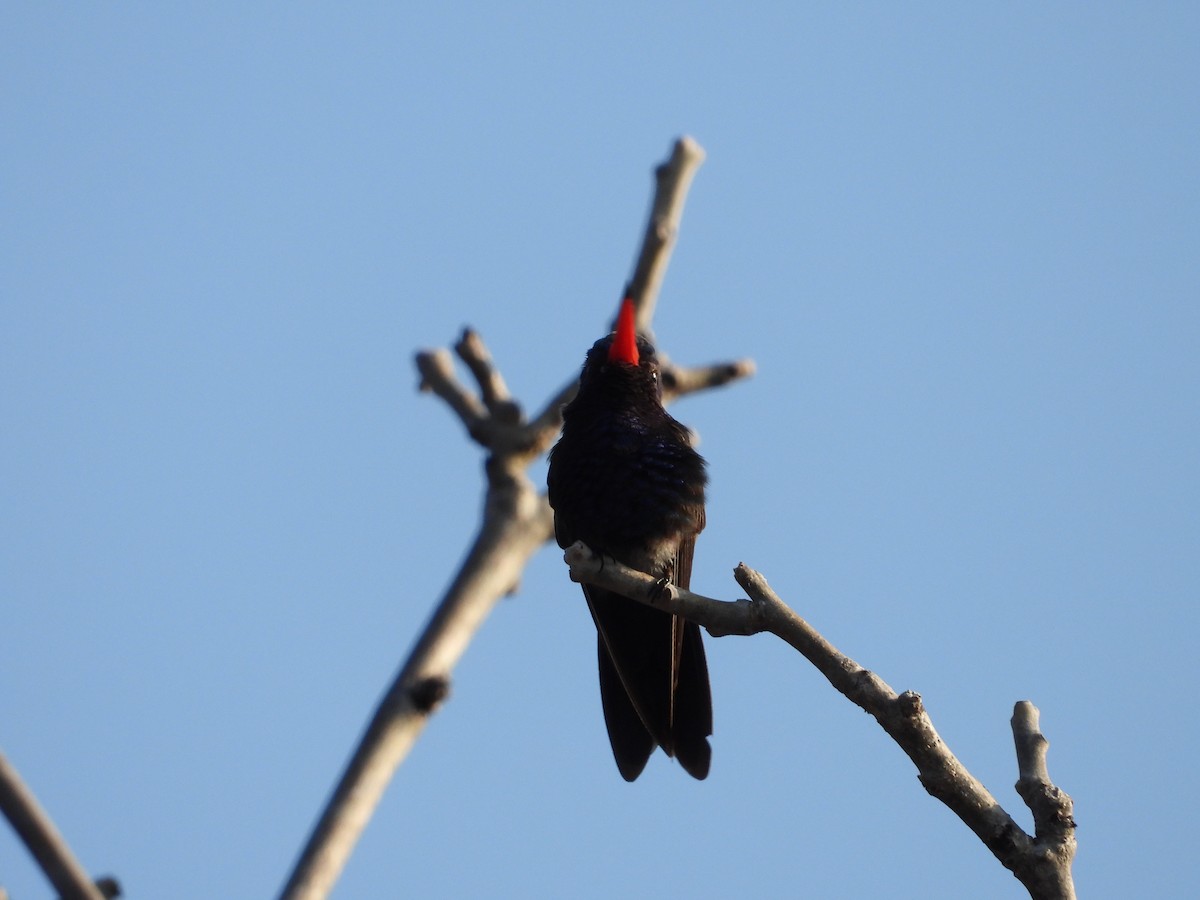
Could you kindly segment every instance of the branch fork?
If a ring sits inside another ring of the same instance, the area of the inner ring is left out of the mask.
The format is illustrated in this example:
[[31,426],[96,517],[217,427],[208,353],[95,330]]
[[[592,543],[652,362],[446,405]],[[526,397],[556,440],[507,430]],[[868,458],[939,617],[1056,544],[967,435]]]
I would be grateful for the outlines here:
[[920,782],[930,794],[950,808],[1038,900],[1075,900],[1071,869],[1076,846],[1071,798],[1049,780],[1045,759],[1048,742],[1040,731],[1038,709],[1026,700],[1016,704],[1012,724],[1020,777],[1015,788],[1035,817],[1035,837],[1025,833],[985,787],[963,765],[940,738],[918,692],[896,692],[884,680],[838,650],[776,595],[763,576],[743,563],[734,570],[735,579],[750,599],[718,600],[669,585],[607,557],[601,557],[579,541],[563,554],[573,581],[593,584],[697,622],[714,637],[771,632],[789,644],[813,664],[839,692],[872,716],[916,765]]

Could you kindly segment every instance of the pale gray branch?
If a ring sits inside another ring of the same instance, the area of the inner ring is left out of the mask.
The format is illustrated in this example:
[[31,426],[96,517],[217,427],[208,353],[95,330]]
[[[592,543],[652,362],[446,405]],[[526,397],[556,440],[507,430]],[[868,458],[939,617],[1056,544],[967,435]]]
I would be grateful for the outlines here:
[[1038,885],[1039,892],[1033,896],[1068,900],[1075,900],[1071,869],[1076,850],[1075,823],[1073,816],[1073,800],[1050,781],[1045,757],[1050,743],[1040,731],[1040,712],[1030,701],[1019,701],[1015,706],[1011,722],[1018,763],[1019,775],[1015,788],[1033,814],[1035,829],[1033,853],[1037,863],[1029,867],[1028,877]]
[[734,571],[734,577],[750,598],[725,602],[696,594],[631,569],[610,558],[598,556],[582,543],[575,543],[564,554],[572,580],[601,586],[640,602],[683,616],[704,626],[714,637],[768,632],[780,637],[812,663],[841,694],[872,715],[915,764],[923,787],[953,811],[1024,885],[1034,900],[1074,900],[1071,870],[1075,846],[1071,799],[1049,781],[1045,766],[1046,740],[1039,730],[1036,708],[1027,702],[1018,703],[1012,722],[1020,772],[1017,790],[1035,815],[1036,837],[1028,836],[982,784],[974,778],[940,738],[917,692],[896,693],[886,682],[838,650],[778,597],[761,574],[741,563]]
[[755,363],[749,359],[741,359],[735,361],[696,367],[684,367],[668,365],[663,368],[662,377],[664,400],[671,400],[695,392],[720,387],[732,381],[753,376],[755,372]]
[[116,880],[105,878],[102,885],[95,884],[73,854],[60,833],[34,795],[5,756],[0,752],[0,808],[18,836],[26,846],[53,886],[64,900],[102,900],[120,895]]
[[670,157],[655,169],[656,189],[634,274],[628,285],[627,293],[633,300],[638,312],[637,323],[639,331],[655,344],[651,325],[653,321],[656,303],[678,232],[686,198],[691,182],[706,156],[699,143],[685,135],[675,143]]
[[399,764],[403,761],[432,714],[449,693],[452,670],[498,599],[514,590],[528,559],[553,533],[549,506],[524,473],[525,463],[516,455],[489,458],[487,465],[488,484],[482,526],[473,547],[373,717],[281,895],[286,898],[323,898],[329,893]]
[[[430,715],[448,694],[452,670],[499,597],[514,590],[531,555],[553,535],[552,515],[544,494],[535,489],[524,471],[553,442],[561,424],[561,408],[577,390],[575,379],[555,395],[532,421],[526,425],[519,405],[513,400],[482,339],[468,328],[454,347],[479,387],[478,394],[460,383],[451,354],[445,348],[417,353],[420,387],[443,399],[463,423],[472,439],[488,450],[484,520],[473,547],[376,712],[311,835],[280,897],[289,900],[318,900],[328,895],[395,771],[417,739]],[[651,218],[634,279],[640,318],[648,327],[660,282],[674,241],[685,194],[704,151],[686,137],[677,143],[669,161],[659,168]],[[713,386],[750,373],[754,367],[745,361],[724,367],[706,380]],[[688,382],[698,390],[704,377]]]
[[430,391],[447,403],[463,423],[471,438],[487,447],[488,435],[484,432],[489,423],[487,411],[477,395],[468,390],[459,382],[452,357],[448,350],[440,348],[432,351],[421,351],[416,354],[415,361],[420,377],[419,390]]
[[432,392],[447,403],[463,423],[472,439],[494,454],[512,452],[535,456],[552,441],[560,423],[557,418],[540,418],[531,426],[526,426],[520,405],[512,399],[502,376],[492,361],[491,354],[481,336],[468,327],[455,345],[455,351],[464,362],[480,389],[480,395],[463,386],[458,377],[451,354],[445,349],[417,352],[415,362],[420,375],[419,390]]
[[521,417],[519,405],[513,401],[502,376],[494,364],[490,353],[482,340],[476,332],[468,328],[463,333],[459,341],[455,346],[455,351],[471,372],[480,388],[485,406],[493,417],[501,422],[514,425],[520,423]]

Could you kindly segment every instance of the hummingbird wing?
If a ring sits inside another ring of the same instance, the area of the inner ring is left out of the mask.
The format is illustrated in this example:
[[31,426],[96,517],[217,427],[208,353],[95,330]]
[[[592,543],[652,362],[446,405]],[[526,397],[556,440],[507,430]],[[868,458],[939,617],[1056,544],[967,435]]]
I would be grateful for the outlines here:
[[[641,773],[656,744],[679,761],[687,772],[700,780],[707,776],[712,751],[707,739],[712,732],[711,691],[700,628],[694,623],[614,593],[586,585],[583,589],[597,629],[601,695],[610,740],[621,775],[631,782]],[[681,540],[669,578],[684,588],[690,581],[694,536]],[[698,525],[703,526],[703,510],[698,514]]]
[[[652,732],[645,722],[665,721],[669,711],[665,705],[660,713],[652,696],[638,687],[646,679],[653,680],[653,674],[644,671],[647,660],[653,660],[654,633],[660,634],[664,647],[669,646],[670,630],[663,633],[660,621],[653,616],[647,617],[637,606],[664,619],[663,614],[627,598],[589,585],[581,585],[597,629],[598,663],[602,705],[607,729],[615,760],[623,779],[633,781],[640,775],[661,737],[669,740],[669,730],[664,728]],[[585,505],[590,498],[580,497],[578,485],[563,476],[559,464],[562,452],[561,444],[552,451],[548,482],[551,498],[560,498],[554,505],[554,523],[556,542],[564,549],[580,539],[578,524],[572,511]],[[670,668],[664,670],[662,677],[669,680]]]
[[632,782],[639,775],[656,746],[661,745],[669,755],[674,755],[670,723],[672,674],[671,664],[672,616],[612,592],[585,585],[584,592],[597,630],[601,696],[607,728],[618,768],[625,779]]

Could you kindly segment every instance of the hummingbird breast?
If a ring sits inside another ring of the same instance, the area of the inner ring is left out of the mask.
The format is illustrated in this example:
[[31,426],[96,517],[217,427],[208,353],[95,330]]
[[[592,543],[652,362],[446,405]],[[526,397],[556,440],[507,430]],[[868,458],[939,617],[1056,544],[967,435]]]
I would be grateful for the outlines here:
[[554,487],[553,505],[571,510],[576,539],[643,570],[657,569],[673,555],[680,541],[699,532],[703,525],[705,473],[703,461],[691,446],[686,429],[663,411],[657,423],[626,416],[605,416],[566,422],[562,441],[554,450],[554,467],[583,474]]

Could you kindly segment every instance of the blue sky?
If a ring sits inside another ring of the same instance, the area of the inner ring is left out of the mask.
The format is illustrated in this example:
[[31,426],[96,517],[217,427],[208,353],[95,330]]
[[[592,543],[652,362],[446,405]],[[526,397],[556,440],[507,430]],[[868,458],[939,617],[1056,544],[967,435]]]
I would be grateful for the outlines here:
[[[713,482],[692,587],[733,599],[732,567],[744,559],[837,646],[898,688],[919,690],[945,740],[1023,825],[1008,719],[1019,698],[1041,707],[1053,778],[1076,799],[1081,897],[1184,896],[1197,879],[1191,863],[1198,727],[1180,703],[1197,679],[1200,326],[1200,16],[1187,4],[632,5],[274,4],[17,3],[6,10],[0,45],[0,202],[1,621],[0,743],[92,871],[116,873],[131,897],[267,897],[278,889],[367,718],[463,555],[480,511],[481,457],[444,406],[415,390],[414,350],[450,343],[465,323],[483,333],[516,396],[535,410],[569,377],[608,321],[640,240],[654,166],[684,132],[706,148],[655,322],[664,351],[683,363],[754,356],[754,380],[681,402],[673,412],[699,432]],[[660,755],[633,786],[616,774],[599,710],[592,624],[556,549],[546,548],[482,630],[455,674],[453,694],[397,775],[334,896],[1024,897],[1024,892],[952,815],[923,792],[906,757],[799,657],[771,638],[709,640],[716,722],[712,776],[700,785]],[[18,900],[52,896],[12,833],[0,827],[0,883]]]

